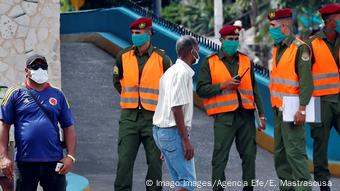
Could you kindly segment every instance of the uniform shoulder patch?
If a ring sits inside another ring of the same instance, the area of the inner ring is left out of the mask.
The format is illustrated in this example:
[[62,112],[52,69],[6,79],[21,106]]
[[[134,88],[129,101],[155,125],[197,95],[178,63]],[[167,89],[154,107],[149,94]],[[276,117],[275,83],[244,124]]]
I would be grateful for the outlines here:
[[310,59],[310,53],[308,51],[304,51],[301,55],[301,59],[304,61],[309,61]]
[[114,64],[113,71],[114,76],[115,75],[119,75],[119,68],[115,65]]

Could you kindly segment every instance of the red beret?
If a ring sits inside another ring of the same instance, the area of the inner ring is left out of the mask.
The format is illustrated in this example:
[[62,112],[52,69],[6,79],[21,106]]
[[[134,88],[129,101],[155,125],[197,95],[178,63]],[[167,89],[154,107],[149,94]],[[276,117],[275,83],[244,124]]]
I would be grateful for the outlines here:
[[238,26],[230,25],[226,25],[222,27],[219,32],[221,36],[230,35],[239,35],[239,32],[241,28]]
[[319,9],[319,11],[321,14],[322,15],[329,15],[333,14],[340,13],[340,4],[330,4],[326,5]]
[[140,18],[136,20],[128,27],[131,29],[135,29],[140,30],[148,28],[151,28],[152,26],[152,19],[150,18]]
[[270,21],[274,20],[285,19],[283,18],[288,18],[292,17],[292,9],[288,8],[281,8],[283,9],[278,9],[270,11],[267,17]]

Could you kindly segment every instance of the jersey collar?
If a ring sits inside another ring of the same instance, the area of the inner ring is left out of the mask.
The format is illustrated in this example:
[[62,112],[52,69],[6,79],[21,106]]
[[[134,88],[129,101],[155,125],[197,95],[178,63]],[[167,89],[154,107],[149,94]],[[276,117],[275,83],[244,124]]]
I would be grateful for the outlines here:
[[[32,86],[29,85],[27,81],[25,81],[24,83],[23,81],[23,86],[24,86],[28,89],[33,89]],[[49,83],[45,83],[44,86],[44,90],[48,89],[50,86],[50,84]]]

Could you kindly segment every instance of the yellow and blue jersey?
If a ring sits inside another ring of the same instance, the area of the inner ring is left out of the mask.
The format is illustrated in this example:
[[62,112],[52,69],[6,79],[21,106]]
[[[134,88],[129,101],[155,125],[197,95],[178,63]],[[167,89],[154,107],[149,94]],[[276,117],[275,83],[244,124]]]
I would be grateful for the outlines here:
[[[58,161],[63,158],[63,153],[58,131],[57,127],[58,121],[62,129],[72,126],[74,123],[74,118],[72,114],[68,103],[62,91],[47,84],[44,90],[40,91],[37,91],[31,88],[26,84],[26,88],[19,86],[8,89],[1,103],[0,120],[9,125],[14,124],[14,129],[16,148],[15,161],[36,162],[47,162]],[[50,114],[49,114],[52,118],[52,123],[50,120],[39,107],[27,91],[30,91]]]

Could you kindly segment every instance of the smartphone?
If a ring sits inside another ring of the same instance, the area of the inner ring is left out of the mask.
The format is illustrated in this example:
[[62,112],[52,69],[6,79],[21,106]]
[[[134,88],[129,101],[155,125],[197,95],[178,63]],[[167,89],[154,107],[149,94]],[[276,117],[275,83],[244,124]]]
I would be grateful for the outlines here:
[[241,77],[238,75],[233,78],[239,81],[241,81]]
[[58,172],[62,169],[63,165],[63,163],[58,162],[56,165],[55,171]]
[[247,70],[240,76],[238,75],[233,78],[239,81],[241,81],[241,80],[245,74],[246,74],[249,69],[248,67]]

